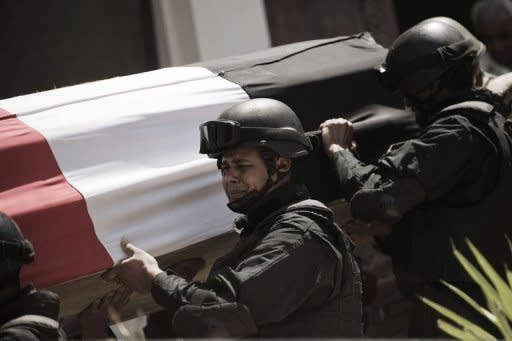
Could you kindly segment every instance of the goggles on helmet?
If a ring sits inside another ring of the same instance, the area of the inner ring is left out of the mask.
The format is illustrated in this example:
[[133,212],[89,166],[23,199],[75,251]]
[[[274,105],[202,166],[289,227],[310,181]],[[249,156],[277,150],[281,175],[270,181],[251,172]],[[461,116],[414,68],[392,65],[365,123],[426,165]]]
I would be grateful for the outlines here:
[[211,157],[217,157],[227,149],[243,143],[253,143],[256,145],[264,146],[271,141],[284,141],[296,143],[303,146],[310,151],[312,147],[307,137],[292,128],[247,127],[241,127],[239,122],[227,120],[216,120],[214,121],[207,121],[199,126],[200,132],[200,154],[207,154]]

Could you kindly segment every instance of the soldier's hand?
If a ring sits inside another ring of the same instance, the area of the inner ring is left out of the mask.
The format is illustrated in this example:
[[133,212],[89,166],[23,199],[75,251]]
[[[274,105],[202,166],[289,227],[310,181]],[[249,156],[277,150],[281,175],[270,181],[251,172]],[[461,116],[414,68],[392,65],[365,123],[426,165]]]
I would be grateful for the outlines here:
[[164,272],[159,267],[155,258],[143,250],[138,248],[132,244],[125,240],[122,240],[121,245],[128,257],[115,266],[111,271],[104,275],[104,279],[118,282],[128,288],[141,293],[148,293],[151,289],[151,285],[153,280],[159,273]]
[[353,145],[353,127],[351,122],[342,118],[336,118],[334,119],[330,119],[326,121],[320,125],[324,150],[327,155],[331,155],[338,151],[351,148]]

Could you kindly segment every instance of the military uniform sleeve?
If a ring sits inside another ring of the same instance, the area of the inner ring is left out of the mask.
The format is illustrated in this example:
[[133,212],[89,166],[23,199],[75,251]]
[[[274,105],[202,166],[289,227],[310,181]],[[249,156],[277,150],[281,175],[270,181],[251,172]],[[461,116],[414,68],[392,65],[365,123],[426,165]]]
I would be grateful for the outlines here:
[[219,304],[227,302],[226,300],[205,283],[189,281],[171,272],[162,272],[153,279],[151,293],[155,302],[166,308],[173,313],[181,307],[181,306],[189,304],[197,305],[210,304]]
[[354,156],[350,150],[346,149],[335,153],[332,157],[332,164],[334,168],[334,171],[338,178],[343,192],[342,196],[348,200],[360,189],[361,189],[370,178],[375,171],[377,167],[373,165],[366,165]]
[[489,145],[483,142],[483,138],[471,125],[467,119],[461,116],[451,116],[434,122],[419,138],[393,145],[390,149],[378,162],[374,167],[370,167],[352,162],[345,165],[339,162],[335,165],[342,169],[337,172],[340,176],[347,174],[359,180],[360,188],[355,193],[351,200],[353,216],[359,219],[369,221],[374,220],[393,223],[399,220],[408,211],[422,202],[440,198],[454,188],[463,184],[479,174],[480,168],[489,151]]
[[227,302],[238,302],[248,307],[257,325],[279,321],[289,315],[308,300],[314,305],[316,301],[323,303],[331,293],[334,285],[334,273],[337,263],[334,254],[319,238],[295,225],[303,222],[286,221],[278,224],[253,248],[243,258],[235,267],[225,266],[218,269],[205,283],[189,282],[179,276],[163,273],[158,275],[153,282],[152,294],[156,302],[170,309],[176,310],[186,304],[215,304]]

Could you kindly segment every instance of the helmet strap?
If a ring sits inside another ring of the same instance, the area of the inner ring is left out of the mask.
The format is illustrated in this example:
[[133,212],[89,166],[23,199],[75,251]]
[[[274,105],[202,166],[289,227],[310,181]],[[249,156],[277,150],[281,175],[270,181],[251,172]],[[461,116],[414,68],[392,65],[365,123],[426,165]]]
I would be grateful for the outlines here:
[[255,190],[251,191],[241,198],[231,202],[227,204],[228,208],[234,212],[242,214],[248,214],[256,209],[262,201],[264,197],[273,186],[275,184],[270,175],[261,190],[257,191]]
[[435,114],[434,111],[438,104],[439,93],[442,91],[442,87],[438,81],[433,90],[427,98],[423,100],[418,99],[413,96],[406,96],[406,106],[409,106],[416,114],[416,120],[420,126],[425,126],[429,122],[432,115]]

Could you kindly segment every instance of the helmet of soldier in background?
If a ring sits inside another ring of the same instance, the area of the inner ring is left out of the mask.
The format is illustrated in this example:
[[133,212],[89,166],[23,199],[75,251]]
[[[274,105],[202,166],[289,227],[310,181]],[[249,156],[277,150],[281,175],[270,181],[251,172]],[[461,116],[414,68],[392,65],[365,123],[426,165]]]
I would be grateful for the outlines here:
[[451,18],[443,17],[434,17],[421,22],[407,30],[398,37],[392,45],[388,53],[384,64],[378,69],[383,85],[393,91],[399,91],[406,96],[417,94],[462,62],[472,65],[478,63],[478,57],[485,52],[485,46],[460,24]]
[[212,158],[221,158],[224,151],[240,146],[248,146],[265,147],[286,158],[295,158],[307,155],[313,148],[309,138],[305,135],[301,122],[293,110],[285,104],[274,99],[258,98],[237,104],[224,111],[217,120],[206,122],[200,125],[200,153],[205,154]]
[[15,276],[17,276],[22,265],[33,262],[35,254],[32,244],[26,239],[24,237],[18,225],[8,216],[0,211],[0,283]]

